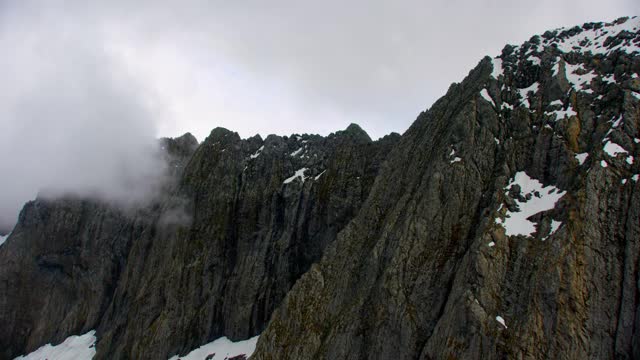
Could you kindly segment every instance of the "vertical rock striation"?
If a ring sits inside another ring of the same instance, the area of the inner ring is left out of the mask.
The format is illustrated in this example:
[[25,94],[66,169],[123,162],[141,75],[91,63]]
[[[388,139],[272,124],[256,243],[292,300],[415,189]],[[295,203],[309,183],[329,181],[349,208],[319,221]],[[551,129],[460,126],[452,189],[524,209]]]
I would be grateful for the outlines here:
[[259,340],[254,359],[373,359],[507,358],[628,359],[640,357],[638,274],[640,195],[638,155],[640,116],[640,20],[623,18],[611,24],[596,23],[545,33],[517,47],[508,45],[497,59],[484,58],[461,84],[453,84],[446,95],[418,118],[391,153],[360,212],[327,248],[321,262],[315,265],[294,285]]
[[326,137],[311,135],[241,139],[236,133],[217,127],[201,145],[190,135],[162,141],[169,167],[169,179],[161,197],[142,209],[122,211],[106,204],[80,199],[36,200],[24,206],[18,225],[0,249],[0,356],[7,360],[45,344],[96,329],[98,359],[161,359],[188,351],[224,335],[235,341],[261,334],[253,359],[378,359],[502,358],[640,359],[640,328],[638,258],[640,251],[640,164],[640,18],[623,18],[609,24],[592,23],[535,36],[520,46],[506,46],[499,57],[483,59],[461,84],[455,84],[401,136],[393,134],[373,142],[356,124]]
[[0,247],[0,319],[4,325],[0,331],[1,358],[9,358],[32,350],[47,342],[59,342],[70,335],[97,329],[97,358],[157,359],[188,351],[221,336],[240,339],[260,334],[273,311],[296,280],[321,256],[324,249],[358,211],[376,177],[380,164],[399,138],[396,133],[373,142],[356,124],[345,129],[325,137],[314,135],[241,139],[236,133],[217,127],[199,147],[192,135],[162,140],[172,177],[162,197],[143,209],[124,212],[103,204],[76,199],[50,201],[39,199],[26,205],[16,228],[7,243]]

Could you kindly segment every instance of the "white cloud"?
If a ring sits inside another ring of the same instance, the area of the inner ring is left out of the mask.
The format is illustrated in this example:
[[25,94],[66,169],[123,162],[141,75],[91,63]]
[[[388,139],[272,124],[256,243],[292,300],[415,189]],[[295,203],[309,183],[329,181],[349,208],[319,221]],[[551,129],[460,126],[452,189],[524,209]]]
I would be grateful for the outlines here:
[[72,0],[0,2],[0,45],[4,49],[0,62],[0,124],[3,130],[0,136],[0,218],[13,211],[43,187],[120,196],[130,183],[153,176],[157,169],[149,150],[154,136],[176,136],[189,130],[202,140],[214,126],[223,126],[239,132],[243,136],[308,132],[326,134],[356,121],[375,138],[392,131],[403,132],[418,114],[445,93],[451,82],[459,82],[484,55],[496,55],[506,43],[519,43],[547,29],[590,21],[610,20],[637,11],[635,1],[503,1],[347,1],[300,2],[290,1],[132,1],[87,2]]

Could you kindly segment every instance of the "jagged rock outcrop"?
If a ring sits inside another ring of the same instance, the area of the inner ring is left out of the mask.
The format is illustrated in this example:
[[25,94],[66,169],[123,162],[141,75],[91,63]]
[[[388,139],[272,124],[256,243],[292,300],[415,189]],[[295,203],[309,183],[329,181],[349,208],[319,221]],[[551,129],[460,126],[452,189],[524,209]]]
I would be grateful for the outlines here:
[[624,359],[640,358],[640,328],[638,259],[640,240],[640,195],[638,153],[640,118],[640,19],[623,19],[611,24],[597,23],[545,33],[519,46],[507,46],[497,59],[484,58],[461,84],[456,84],[413,124],[390,155],[360,212],[328,247],[320,263],[313,266],[292,288],[259,340],[253,359],[402,359],[503,358]]
[[243,141],[236,133],[217,127],[200,146],[190,133],[176,139],[162,139],[173,180],[165,187],[165,194],[144,209],[125,212],[103,204],[75,199],[50,201],[39,199],[26,205],[12,235],[0,249],[0,334],[0,358],[9,358],[32,350],[48,342],[60,343],[67,336],[97,329],[97,359],[157,359],[188,351],[221,336],[238,339],[254,336],[263,330],[273,311],[296,280],[321,256],[324,249],[358,211],[374,181],[381,163],[400,136],[393,134],[374,142],[355,124],[345,130],[326,137],[313,135],[254,137]]

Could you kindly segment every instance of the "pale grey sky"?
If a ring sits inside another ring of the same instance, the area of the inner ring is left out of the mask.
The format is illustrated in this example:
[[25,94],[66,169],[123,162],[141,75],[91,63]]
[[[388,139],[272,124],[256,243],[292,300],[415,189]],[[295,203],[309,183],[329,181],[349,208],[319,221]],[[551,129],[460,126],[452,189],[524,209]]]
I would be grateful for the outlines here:
[[162,170],[153,155],[153,139],[158,136],[175,136],[190,130],[201,141],[215,126],[224,126],[246,137],[256,134],[329,133],[356,121],[375,139],[392,131],[403,133],[417,116],[447,90],[451,82],[459,82],[484,55],[497,55],[506,43],[519,43],[550,28],[576,25],[588,21],[606,21],[640,12],[638,0],[524,1],[511,0],[383,1],[376,0],[336,1],[149,1],[0,1],[0,76],[3,80],[0,89],[0,222],[12,223],[21,204],[43,188],[108,198],[128,198],[132,188],[139,195],[147,180]]

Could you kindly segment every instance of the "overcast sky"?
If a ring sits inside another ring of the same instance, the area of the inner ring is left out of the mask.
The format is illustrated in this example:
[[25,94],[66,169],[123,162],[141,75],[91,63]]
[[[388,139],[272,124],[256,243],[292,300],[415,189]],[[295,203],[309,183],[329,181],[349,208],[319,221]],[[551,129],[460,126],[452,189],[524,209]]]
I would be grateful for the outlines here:
[[638,0],[559,0],[335,1],[100,1],[10,1],[0,0],[0,127],[0,222],[12,223],[21,204],[44,187],[59,193],[97,194],[109,198],[129,198],[131,189],[142,195],[145,182],[160,171],[152,150],[156,136],[175,136],[190,130],[201,141],[215,126],[224,126],[246,137],[256,134],[327,133],[346,127],[351,121],[359,124],[374,138],[406,130],[419,112],[429,107],[454,82],[459,82],[484,55],[497,55],[506,43],[519,43],[547,29],[640,14]]

